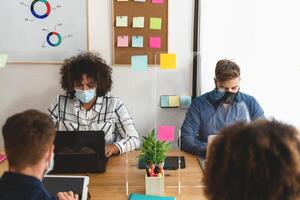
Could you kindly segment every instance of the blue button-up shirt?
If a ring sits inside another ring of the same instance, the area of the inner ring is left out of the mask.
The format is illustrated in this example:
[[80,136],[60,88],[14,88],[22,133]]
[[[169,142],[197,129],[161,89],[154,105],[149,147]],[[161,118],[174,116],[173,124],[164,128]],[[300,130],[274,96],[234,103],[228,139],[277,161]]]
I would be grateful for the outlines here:
[[189,108],[182,126],[181,131],[182,134],[181,145],[182,150],[194,154],[202,156],[204,155],[206,150],[207,144],[207,139],[209,135],[216,134],[223,128],[227,126],[231,125],[236,122],[246,121],[252,121],[259,118],[264,118],[264,111],[254,97],[251,96],[244,93],[239,92],[236,97],[234,102],[225,112],[225,108],[222,103],[221,105],[216,105],[216,99],[214,98],[214,94],[215,90],[214,90],[195,98]]

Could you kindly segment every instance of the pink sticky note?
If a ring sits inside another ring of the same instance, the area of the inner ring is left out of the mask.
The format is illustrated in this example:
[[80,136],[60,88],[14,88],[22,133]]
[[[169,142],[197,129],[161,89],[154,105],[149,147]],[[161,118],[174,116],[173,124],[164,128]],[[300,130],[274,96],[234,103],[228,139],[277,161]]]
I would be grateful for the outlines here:
[[160,126],[158,132],[158,139],[162,141],[174,141],[174,135],[175,127],[173,126]]
[[161,48],[161,38],[159,37],[150,37],[150,48]]
[[117,47],[128,47],[128,36],[118,36],[117,39]]
[[159,4],[163,4],[164,0],[152,0],[152,3]]

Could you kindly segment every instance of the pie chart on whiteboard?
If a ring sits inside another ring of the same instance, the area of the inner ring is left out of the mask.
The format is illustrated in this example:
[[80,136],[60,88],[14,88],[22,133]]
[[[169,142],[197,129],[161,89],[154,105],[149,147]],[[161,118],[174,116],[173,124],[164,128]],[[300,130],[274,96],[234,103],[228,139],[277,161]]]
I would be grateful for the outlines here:
[[46,0],[34,0],[31,4],[30,9],[33,16],[39,19],[43,19],[48,17],[49,16],[51,11],[51,7],[50,3]]

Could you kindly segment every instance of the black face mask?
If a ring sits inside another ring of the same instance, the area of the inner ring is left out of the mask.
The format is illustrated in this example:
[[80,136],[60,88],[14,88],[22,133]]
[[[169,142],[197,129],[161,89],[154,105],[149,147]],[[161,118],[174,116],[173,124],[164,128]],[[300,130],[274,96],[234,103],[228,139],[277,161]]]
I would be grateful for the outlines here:
[[224,96],[218,100],[217,100],[216,104],[218,105],[223,104],[231,104],[231,105],[233,104],[238,93],[239,92],[235,93],[229,92],[225,92]]

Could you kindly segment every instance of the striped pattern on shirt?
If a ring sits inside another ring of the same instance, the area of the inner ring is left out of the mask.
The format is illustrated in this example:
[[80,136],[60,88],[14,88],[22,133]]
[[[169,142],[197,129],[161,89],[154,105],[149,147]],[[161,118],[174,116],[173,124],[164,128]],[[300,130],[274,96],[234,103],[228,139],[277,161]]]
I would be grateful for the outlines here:
[[[106,144],[115,144],[119,148],[119,152],[122,153],[133,150],[138,148],[140,144],[140,140],[132,119],[129,114],[126,108],[119,98],[107,95],[98,97],[94,106],[90,110],[86,110],[80,105],[80,101],[75,97],[71,98],[67,96],[58,95],[54,102],[53,102],[49,111],[52,118],[55,124],[56,129],[60,131],[95,131],[99,130],[104,131],[105,135]],[[126,142],[127,144],[127,150],[126,147]]]

